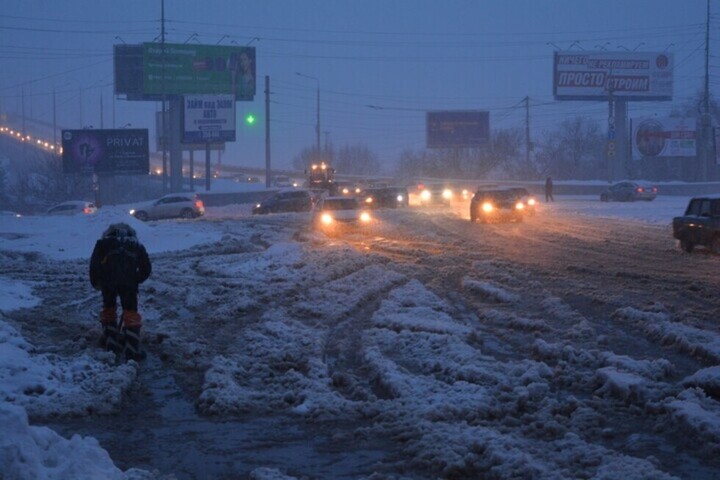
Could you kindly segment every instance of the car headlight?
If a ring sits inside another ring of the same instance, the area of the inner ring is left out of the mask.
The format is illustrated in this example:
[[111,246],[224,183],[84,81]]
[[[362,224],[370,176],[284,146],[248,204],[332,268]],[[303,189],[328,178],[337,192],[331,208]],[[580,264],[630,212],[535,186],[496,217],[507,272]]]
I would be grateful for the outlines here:
[[402,202],[404,198],[402,195],[398,195],[397,197],[397,201],[400,202]]
[[259,203],[255,205],[255,208],[261,208],[262,205]]
[[517,202],[515,206],[516,209],[520,210],[524,209],[524,204],[521,202]]
[[528,198],[528,205],[533,206],[535,205],[536,201],[534,198],[530,198],[529,200]]
[[348,195],[349,193],[349,189],[344,187],[342,191],[343,195]]
[[494,206],[490,203],[488,202],[486,202],[482,204],[482,210],[487,213],[489,213],[493,211],[494,210]]
[[323,215],[322,213],[321,219],[322,223],[328,225],[332,223],[333,222],[333,218],[330,214],[326,213],[324,213]]
[[129,209],[129,214],[132,215],[134,215],[136,211],[135,209],[131,209],[130,211]]
[[371,197],[367,197],[365,200],[366,203],[371,204],[373,202],[373,198]]
[[420,194],[421,199],[426,201],[431,199],[431,192],[428,190],[423,190]]
[[365,223],[367,223],[371,221],[371,217],[369,213],[367,212],[362,212],[360,215],[360,220]]
[[448,189],[444,189],[442,193],[442,197],[447,200],[451,199],[453,196],[453,194],[452,190]]

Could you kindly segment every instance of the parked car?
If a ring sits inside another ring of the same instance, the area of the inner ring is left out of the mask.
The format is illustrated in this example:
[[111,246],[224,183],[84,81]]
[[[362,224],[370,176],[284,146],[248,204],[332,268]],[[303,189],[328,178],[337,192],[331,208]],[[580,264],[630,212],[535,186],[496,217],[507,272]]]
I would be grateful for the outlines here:
[[707,248],[716,253],[720,253],[720,196],[692,197],[683,216],[673,218],[673,236],[680,241],[680,247],[690,254],[698,244]]
[[374,209],[386,207],[391,208],[406,207],[409,205],[407,188],[403,187],[381,187],[377,188],[369,188],[360,192],[357,198],[365,207]]
[[318,202],[313,211],[313,217],[312,222],[315,229],[321,230],[327,233],[338,233],[350,229],[358,229],[363,227],[372,223],[373,218],[368,209],[362,207],[360,203],[356,198],[340,196],[322,197]]
[[524,212],[529,215],[535,215],[536,211],[537,200],[535,196],[529,193],[527,189],[522,187],[510,188],[513,193],[514,192],[523,203],[525,207],[524,208]]
[[294,190],[285,190],[278,192],[266,200],[256,204],[251,212],[254,214],[264,214],[286,212],[306,212],[311,210],[313,205],[313,198],[309,190]]
[[600,194],[600,201],[633,201],[640,200],[651,201],[655,199],[657,195],[657,187],[640,182],[632,181],[623,181],[613,185]]
[[471,199],[470,208],[470,221],[473,222],[479,221],[484,222],[507,220],[521,222],[523,219],[523,214],[525,207],[524,203],[519,199],[517,193],[511,189],[494,189],[492,190],[478,190]]
[[97,208],[94,203],[86,201],[67,201],[56,205],[47,210],[47,215],[64,215],[87,214],[96,214]]
[[195,193],[173,193],[164,196],[157,200],[140,204],[131,209],[129,213],[139,220],[143,221],[166,218],[195,218],[204,215],[205,211],[204,204]]
[[12,211],[0,211],[0,218],[18,218],[22,217],[22,215],[16,212]]

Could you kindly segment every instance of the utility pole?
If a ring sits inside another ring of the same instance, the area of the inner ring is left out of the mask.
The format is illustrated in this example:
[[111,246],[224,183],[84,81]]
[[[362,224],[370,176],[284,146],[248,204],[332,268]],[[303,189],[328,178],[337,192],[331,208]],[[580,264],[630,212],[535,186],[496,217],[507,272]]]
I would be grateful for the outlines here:
[[705,57],[704,99],[704,114],[710,114],[709,95],[709,55],[710,33],[710,0],[707,0],[706,34]]
[[710,22],[710,0],[707,0],[706,34],[705,57],[705,68],[703,108],[703,113],[700,117],[700,135],[697,154],[698,154],[700,165],[700,181],[706,181],[710,180],[710,172],[715,170],[711,170],[711,157],[713,152],[712,143],[712,119],[710,113],[709,90],[709,64]]
[[54,153],[59,151],[57,145],[57,138],[56,109],[56,93],[54,88],[53,91],[53,148]]
[[530,127],[529,95],[524,98],[526,110],[525,126],[526,154],[526,166],[529,167],[530,165],[530,151],[531,147],[530,138]]
[[104,127],[104,120],[103,101],[103,97],[101,93],[100,98],[100,128],[103,129]]
[[270,188],[271,184],[271,155],[270,132],[270,78],[267,74],[265,77],[265,114],[266,118],[265,125],[265,166],[266,188]]
[[167,147],[168,139],[166,109],[165,66],[165,33],[164,0],[161,0],[161,67],[162,83],[161,81],[162,95],[161,129],[162,135],[162,181],[163,193],[167,193]]

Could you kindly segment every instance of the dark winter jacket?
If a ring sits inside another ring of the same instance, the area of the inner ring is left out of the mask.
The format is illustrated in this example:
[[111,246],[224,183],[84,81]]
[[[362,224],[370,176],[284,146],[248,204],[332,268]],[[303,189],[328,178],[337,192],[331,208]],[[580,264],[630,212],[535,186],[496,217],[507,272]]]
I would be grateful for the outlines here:
[[[124,285],[137,288],[137,285],[145,281],[151,273],[152,268],[150,260],[145,248],[139,241],[133,228],[125,223],[111,225],[96,243],[91,258],[89,271],[91,285],[98,290],[104,286],[111,286]],[[118,260],[122,265],[118,266]]]
[[551,178],[549,177],[547,177],[545,184],[545,191],[548,193],[552,193],[553,189],[553,182]]

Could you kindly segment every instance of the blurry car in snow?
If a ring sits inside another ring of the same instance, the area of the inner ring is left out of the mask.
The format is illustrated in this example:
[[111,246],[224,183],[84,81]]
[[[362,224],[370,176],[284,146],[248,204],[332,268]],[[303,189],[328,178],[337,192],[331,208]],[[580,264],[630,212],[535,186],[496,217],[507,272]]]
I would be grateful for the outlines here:
[[657,187],[640,182],[632,181],[624,181],[612,185],[600,194],[600,200],[605,202],[610,201],[635,201],[640,200],[651,201],[655,199],[657,195]]
[[297,187],[298,183],[292,180],[289,176],[285,175],[276,175],[272,181],[272,186],[278,188],[290,188]]
[[518,197],[524,204],[524,212],[528,215],[533,216],[536,212],[537,198],[529,193],[527,189],[522,187],[518,187],[514,188],[510,188],[509,190],[515,193]]
[[510,220],[519,222],[523,220],[525,206],[518,196],[512,189],[501,189],[497,190],[478,190],[474,195],[470,204],[470,221],[474,222],[478,221],[485,222]]
[[421,205],[449,205],[455,196],[454,190],[444,184],[418,184],[418,193]]
[[680,241],[680,246],[684,251],[691,253],[696,245],[704,246],[716,253],[720,253],[720,196],[692,197],[683,216],[673,218],[673,237]]
[[86,201],[67,201],[56,205],[47,210],[47,215],[64,215],[87,214],[91,214],[96,213],[97,209],[94,203]]
[[319,200],[313,211],[312,225],[316,229],[329,233],[337,233],[348,230],[355,230],[369,225],[373,222],[373,218],[369,210],[362,207],[360,203],[355,197],[331,196],[322,198]]
[[255,205],[252,211],[253,214],[262,214],[291,212],[306,212],[311,210],[313,205],[313,198],[309,190],[294,190],[285,190],[278,192],[269,198]]
[[0,211],[0,218],[20,218],[22,215],[16,212],[12,211]]
[[143,221],[167,218],[195,218],[204,215],[205,211],[204,204],[195,193],[173,193],[164,196],[157,200],[139,204],[130,210],[129,213],[139,220]]
[[409,196],[406,187],[380,187],[378,188],[369,188],[362,191],[358,194],[358,199],[364,207],[373,209],[386,207],[390,208],[407,207],[409,204]]

